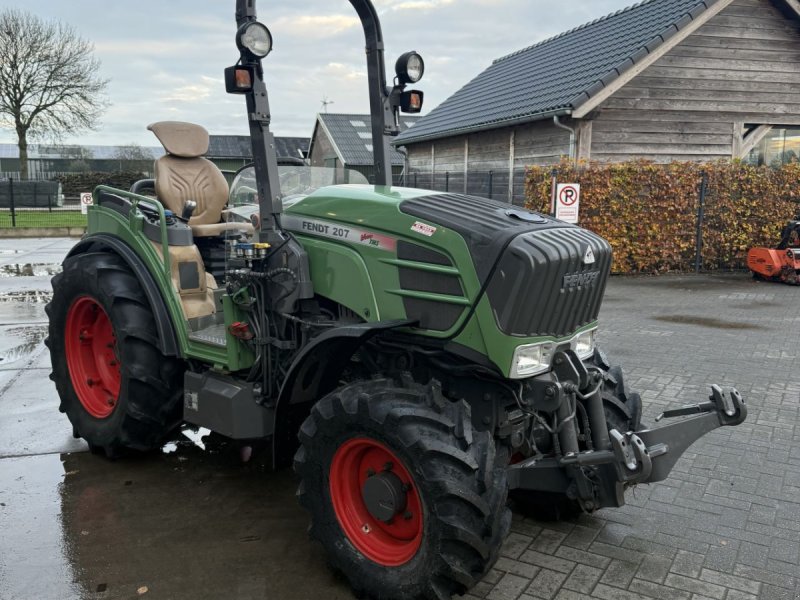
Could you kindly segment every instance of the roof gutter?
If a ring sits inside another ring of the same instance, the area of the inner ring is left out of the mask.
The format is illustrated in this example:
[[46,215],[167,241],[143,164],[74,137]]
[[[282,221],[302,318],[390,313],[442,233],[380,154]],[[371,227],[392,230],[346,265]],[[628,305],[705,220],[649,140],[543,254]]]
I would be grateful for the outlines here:
[[456,128],[406,139],[395,139],[390,143],[395,146],[404,146],[412,144],[460,135],[495,129],[499,127],[509,127],[526,123],[549,119],[555,116],[571,116],[574,107],[564,107],[530,115],[526,115],[505,120],[494,121],[472,126]]
[[574,162],[576,161],[576,154],[575,150],[576,146],[576,130],[562,123],[558,115],[553,115],[553,122],[556,127],[560,128],[569,132],[570,133],[569,150],[569,159]]

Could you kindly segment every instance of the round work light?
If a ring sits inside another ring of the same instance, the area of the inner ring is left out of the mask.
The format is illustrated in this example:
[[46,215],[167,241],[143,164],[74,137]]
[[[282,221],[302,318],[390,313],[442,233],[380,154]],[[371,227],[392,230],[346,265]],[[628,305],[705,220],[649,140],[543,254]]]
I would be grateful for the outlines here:
[[263,58],[267,56],[272,49],[272,35],[266,26],[256,21],[253,21],[242,26],[237,33],[237,44],[240,49],[244,49],[257,58]]
[[399,80],[402,84],[414,83],[418,82],[422,77],[424,73],[424,62],[421,56],[415,50],[401,55],[397,61],[396,66],[396,73]]

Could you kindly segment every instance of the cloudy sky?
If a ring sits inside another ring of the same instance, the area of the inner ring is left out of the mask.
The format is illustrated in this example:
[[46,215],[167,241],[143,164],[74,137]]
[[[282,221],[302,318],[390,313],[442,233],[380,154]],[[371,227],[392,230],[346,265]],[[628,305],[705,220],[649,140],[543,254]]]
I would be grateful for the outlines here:
[[[9,7],[26,9],[43,18],[61,20],[74,26],[79,34],[93,42],[102,65],[102,76],[109,79],[108,96],[110,106],[95,130],[63,141],[67,143],[156,145],[156,139],[145,128],[148,123],[160,120],[185,120],[203,124],[212,134],[245,134],[247,130],[243,98],[225,94],[221,72],[239,58],[235,45],[234,0],[42,0],[24,3],[19,0],[0,0],[0,10]],[[426,61],[426,74],[419,86],[426,93],[426,109],[432,109],[484,69],[494,59],[629,5],[631,0],[373,0],[381,16],[389,69],[400,52],[413,49],[421,53]],[[264,62],[273,116],[272,130],[278,135],[309,136],[323,97],[333,102],[329,112],[368,112],[363,34],[352,6],[343,0],[258,0],[259,19],[273,31],[275,49]],[[0,129],[0,142],[16,142],[13,132]]]

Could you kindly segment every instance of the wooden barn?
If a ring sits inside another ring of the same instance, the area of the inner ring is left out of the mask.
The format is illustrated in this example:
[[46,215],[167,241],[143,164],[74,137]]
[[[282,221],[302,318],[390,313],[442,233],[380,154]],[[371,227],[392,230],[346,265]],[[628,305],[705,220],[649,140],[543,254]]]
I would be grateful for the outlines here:
[[507,199],[521,199],[525,165],[554,163],[566,156],[583,160],[614,161],[643,158],[659,162],[740,158],[773,165],[795,159],[800,153],[800,0],[647,0],[494,61],[488,68],[399,137],[396,143],[406,147],[410,173],[460,173],[465,192],[469,172],[493,170],[516,175],[507,179]]

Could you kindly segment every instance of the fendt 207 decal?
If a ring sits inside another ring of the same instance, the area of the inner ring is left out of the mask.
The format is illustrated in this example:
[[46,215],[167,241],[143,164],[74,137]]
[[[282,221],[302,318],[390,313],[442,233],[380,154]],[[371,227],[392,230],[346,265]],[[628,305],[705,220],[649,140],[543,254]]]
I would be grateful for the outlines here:
[[366,245],[388,251],[396,251],[397,239],[392,237],[377,233],[352,227],[347,225],[285,214],[281,220],[282,225],[286,228],[296,232],[309,234]]

